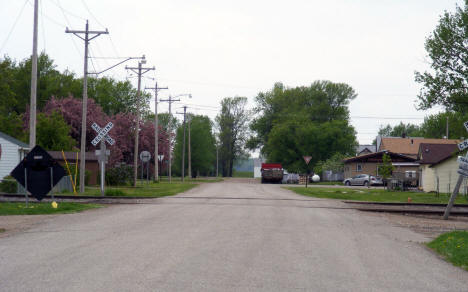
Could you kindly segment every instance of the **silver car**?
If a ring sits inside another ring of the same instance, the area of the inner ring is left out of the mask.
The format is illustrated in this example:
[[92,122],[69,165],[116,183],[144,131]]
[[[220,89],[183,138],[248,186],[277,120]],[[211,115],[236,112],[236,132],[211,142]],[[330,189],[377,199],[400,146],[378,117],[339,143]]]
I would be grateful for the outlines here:
[[346,178],[343,182],[344,184],[348,186],[355,185],[361,185],[365,186],[374,185],[383,185],[383,180],[379,177],[372,176],[367,174],[361,174],[355,176],[351,178]]

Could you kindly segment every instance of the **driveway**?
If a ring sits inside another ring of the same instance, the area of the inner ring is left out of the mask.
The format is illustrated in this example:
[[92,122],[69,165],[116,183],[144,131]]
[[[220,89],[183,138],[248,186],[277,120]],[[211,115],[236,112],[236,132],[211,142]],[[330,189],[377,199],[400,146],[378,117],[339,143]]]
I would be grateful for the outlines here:
[[117,205],[97,210],[42,219],[42,223],[0,239],[0,291],[467,291],[468,273],[445,262],[421,244],[429,239],[424,235],[391,223],[386,218],[362,213],[349,209],[341,202],[299,196],[276,185],[265,185],[239,180],[205,184],[177,196],[151,200],[144,204]]

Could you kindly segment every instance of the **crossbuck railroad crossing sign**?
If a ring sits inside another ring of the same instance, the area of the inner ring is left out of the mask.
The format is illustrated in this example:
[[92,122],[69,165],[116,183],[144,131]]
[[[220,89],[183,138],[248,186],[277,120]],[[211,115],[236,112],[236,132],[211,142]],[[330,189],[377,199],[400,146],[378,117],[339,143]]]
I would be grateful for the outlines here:
[[115,141],[115,140],[108,135],[107,135],[110,130],[112,129],[114,123],[110,122],[103,128],[101,128],[95,123],[92,124],[92,129],[96,131],[98,134],[91,142],[92,145],[95,146],[104,138],[106,139],[104,140],[110,144],[110,145],[114,145]]
[[[468,177],[468,153],[466,157],[460,156],[458,157],[459,167],[458,171],[459,177],[456,184],[451,196],[448,204],[445,211],[443,219],[447,220],[450,214],[451,208],[452,208],[459,191],[459,190],[464,179]],[[466,139],[466,140],[458,144],[459,151],[463,151],[468,148],[468,139]],[[468,131],[468,122],[467,120],[464,124],[464,125],[467,131]]]

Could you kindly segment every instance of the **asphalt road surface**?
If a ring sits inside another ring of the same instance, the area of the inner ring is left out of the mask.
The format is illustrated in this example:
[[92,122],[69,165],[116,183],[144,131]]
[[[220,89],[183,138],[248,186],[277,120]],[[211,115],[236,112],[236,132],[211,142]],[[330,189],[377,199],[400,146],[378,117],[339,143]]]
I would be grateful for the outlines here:
[[205,184],[175,197],[156,199],[147,204],[119,205],[77,214],[62,215],[50,218],[30,229],[0,239],[0,291],[468,291],[468,273],[445,262],[421,244],[428,239],[406,228],[394,226],[385,219],[348,209],[339,202],[298,196],[277,186],[230,181],[221,183]]

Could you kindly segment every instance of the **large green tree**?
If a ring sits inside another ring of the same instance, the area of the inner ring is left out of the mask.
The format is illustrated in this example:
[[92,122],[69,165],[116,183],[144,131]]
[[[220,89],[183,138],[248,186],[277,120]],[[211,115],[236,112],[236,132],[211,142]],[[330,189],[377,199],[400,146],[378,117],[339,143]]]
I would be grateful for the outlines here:
[[449,139],[459,139],[462,137],[468,137],[468,133],[463,125],[464,121],[468,121],[468,113],[451,112],[446,112],[430,115],[425,118],[424,122],[421,126],[421,131],[425,138],[444,138],[446,135],[446,127],[447,119],[448,117],[449,133]]
[[71,128],[65,121],[62,115],[55,111],[48,115],[43,113],[37,113],[37,144],[47,150],[59,151],[62,150],[66,151],[71,150],[75,146],[76,142],[70,135]]
[[431,70],[423,73],[415,72],[415,80],[423,85],[419,96],[419,107],[422,109],[427,109],[437,105],[444,105],[448,110],[465,111],[468,109],[468,0],[465,0],[464,8],[457,6],[455,13],[445,12],[440,18],[439,23],[431,35],[426,39],[425,48],[428,54]]
[[[187,120],[190,119],[190,123],[186,122],[186,131],[185,166],[185,175],[188,175],[188,132],[190,126],[191,141],[190,145],[191,153],[191,159],[192,177],[198,174],[201,175],[206,176],[213,172],[213,168],[216,157],[215,137],[213,131],[213,124],[209,117],[200,115],[188,115]],[[183,137],[184,124],[182,124],[177,128],[176,140],[174,150],[174,172],[181,174]]]
[[303,155],[312,156],[311,167],[320,161],[325,161],[336,153],[353,153],[356,141],[354,128],[349,124],[349,102],[357,96],[353,88],[346,84],[327,81],[315,81],[311,85],[293,88],[286,88],[282,83],[277,83],[270,92],[259,93],[256,98],[257,108],[256,106],[257,116],[253,121],[250,126],[254,134],[248,141],[247,146],[251,149],[260,148],[262,154],[266,156],[268,161],[282,163],[285,168],[290,171],[305,171],[307,167],[303,160]]
[[226,97],[221,102],[221,110],[216,119],[218,130],[219,152],[219,159],[221,167],[221,172],[224,177],[232,177],[234,161],[243,156],[245,152],[245,144],[248,132],[248,123],[250,119],[250,111],[246,109],[247,102],[247,98],[243,97]]
[[381,126],[379,130],[378,134],[382,136],[397,137],[402,137],[403,135],[408,136],[414,137],[423,136],[420,126],[413,124],[410,123],[406,124],[402,122],[399,123],[399,124],[392,127],[389,123],[385,126]]

